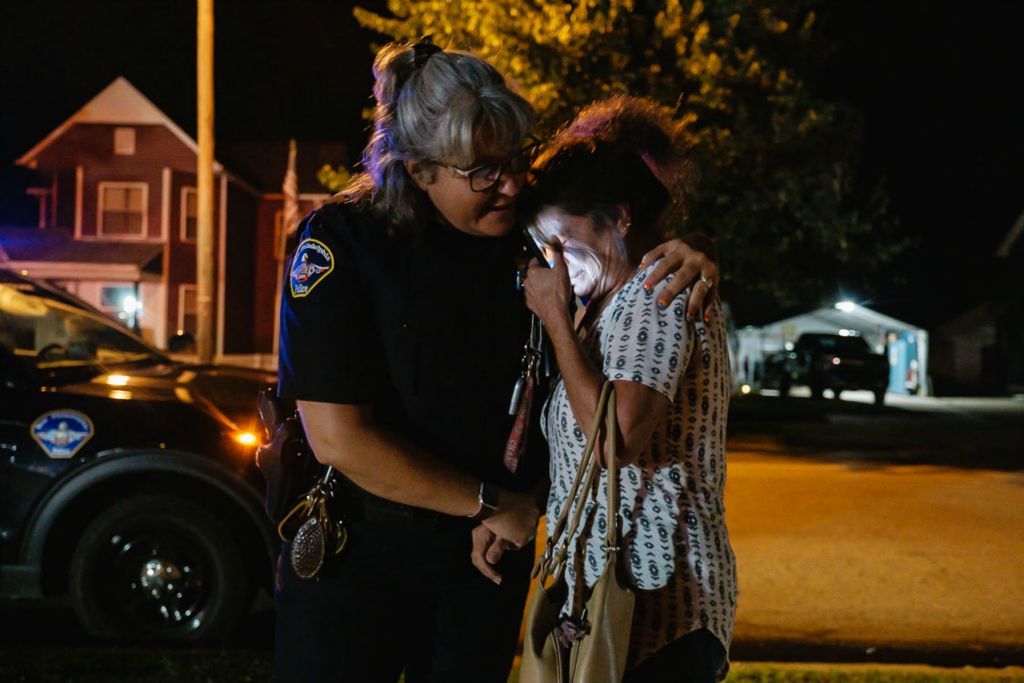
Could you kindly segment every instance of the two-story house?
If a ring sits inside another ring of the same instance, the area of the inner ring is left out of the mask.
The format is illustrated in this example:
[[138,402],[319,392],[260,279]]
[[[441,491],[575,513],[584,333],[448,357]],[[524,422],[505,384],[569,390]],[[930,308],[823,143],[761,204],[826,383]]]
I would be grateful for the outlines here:
[[[0,227],[0,267],[55,282],[132,327],[160,348],[177,331],[194,332],[196,321],[196,185],[197,143],[124,78],[118,78],[15,162],[38,172],[41,186],[28,190],[39,202],[39,219],[36,228]],[[215,347],[218,358],[253,356],[253,363],[265,361],[274,348],[276,288],[281,265],[274,248],[280,235],[283,204],[281,185],[287,162],[288,142],[218,147],[215,165]],[[321,164],[345,162],[343,145],[299,145],[298,192],[300,216],[323,203],[329,195],[316,181],[316,170]],[[228,157],[239,171],[224,168]]]

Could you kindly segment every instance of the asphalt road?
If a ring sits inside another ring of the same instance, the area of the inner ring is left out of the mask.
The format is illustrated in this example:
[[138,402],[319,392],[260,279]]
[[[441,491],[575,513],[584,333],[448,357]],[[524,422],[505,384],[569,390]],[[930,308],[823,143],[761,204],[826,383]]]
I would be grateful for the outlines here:
[[[876,408],[844,393],[844,401],[750,396],[735,399],[730,414],[727,520],[738,561],[740,596],[732,655],[738,661],[913,662],[952,666],[1024,664],[1024,523],[1024,402],[1010,399],[892,399],[889,405]],[[0,601],[0,620],[20,627],[4,633],[5,647],[90,644],[60,601],[40,607]],[[274,614],[266,597],[232,642],[240,648],[270,648]]]
[[847,650],[845,658],[862,651],[866,660],[878,660],[880,649],[888,660],[989,663],[1024,659],[1024,480],[1023,474],[915,465],[870,466],[813,462],[745,452],[732,452],[727,490],[727,519],[737,559],[740,594],[735,636],[736,643],[763,644],[758,650],[765,653],[784,644],[791,650],[796,644],[823,651],[812,659],[833,659],[828,650]]
[[897,399],[884,408],[848,402],[748,397],[736,401],[732,417],[726,502],[728,524],[737,558],[740,592],[733,655],[738,659],[782,659],[832,661],[923,661],[941,664],[1024,663],[1024,439],[1024,401],[981,399]]

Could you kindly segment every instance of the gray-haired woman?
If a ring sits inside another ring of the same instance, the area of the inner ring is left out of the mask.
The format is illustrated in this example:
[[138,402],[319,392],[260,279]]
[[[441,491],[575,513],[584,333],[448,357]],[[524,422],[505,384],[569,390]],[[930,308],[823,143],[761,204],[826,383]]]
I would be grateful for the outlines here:
[[[502,459],[512,422],[507,408],[530,318],[514,282],[522,240],[515,227],[515,204],[532,156],[527,139],[535,117],[530,105],[510,88],[494,68],[473,55],[421,44],[391,44],[379,53],[374,64],[376,108],[374,131],[363,157],[364,171],[346,193],[305,219],[284,294],[281,313],[280,395],[296,400],[315,458],[341,472],[350,539],[343,553],[327,562],[315,580],[301,580],[283,560],[277,578],[278,617],[274,668],[277,680],[395,681],[403,670],[407,681],[505,681],[512,662],[532,559],[532,538],[546,489],[546,448],[538,433],[532,435],[514,473]],[[473,529],[512,547],[499,564],[504,580],[490,581],[474,569],[470,556]],[[687,281],[699,272],[718,276],[710,260],[676,241],[671,247]]]

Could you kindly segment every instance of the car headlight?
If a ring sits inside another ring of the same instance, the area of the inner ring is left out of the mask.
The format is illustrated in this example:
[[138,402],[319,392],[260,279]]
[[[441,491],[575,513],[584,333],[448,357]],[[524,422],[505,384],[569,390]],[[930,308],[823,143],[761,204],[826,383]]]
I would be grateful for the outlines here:
[[251,432],[235,432],[233,435],[234,440],[238,443],[245,446],[254,446],[258,443],[258,439],[257,435]]

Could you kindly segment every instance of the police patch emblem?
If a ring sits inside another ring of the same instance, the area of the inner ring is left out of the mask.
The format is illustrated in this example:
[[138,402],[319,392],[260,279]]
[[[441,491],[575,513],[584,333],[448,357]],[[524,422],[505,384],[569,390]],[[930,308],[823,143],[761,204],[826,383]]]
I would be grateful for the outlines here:
[[299,298],[307,296],[315,286],[325,279],[334,269],[334,261],[333,254],[325,244],[315,239],[306,239],[299,244],[294,257],[290,274],[290,285],[292,297]]
[[31,435],[36,442],[51,459],[68,459],[74,456],[94,434],[94,427],[89,417],[82,413],[72,410],[56,410],[43,414],[34,421],[31,427]]

